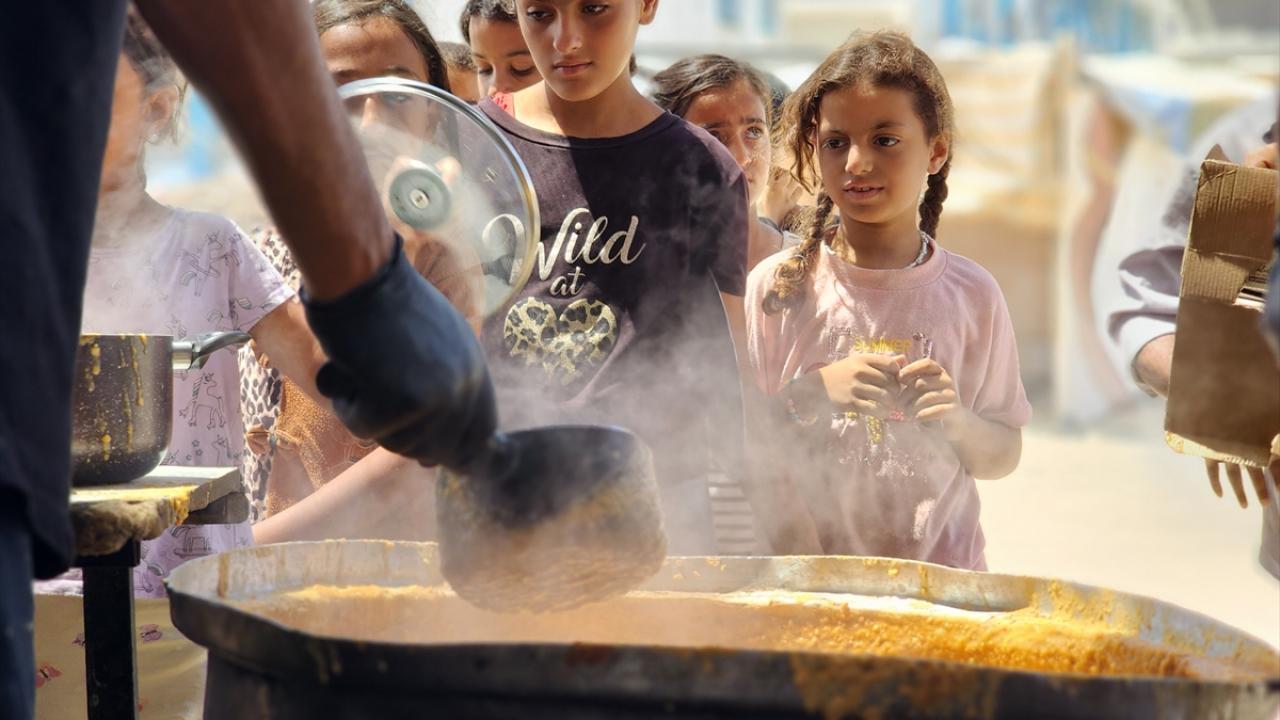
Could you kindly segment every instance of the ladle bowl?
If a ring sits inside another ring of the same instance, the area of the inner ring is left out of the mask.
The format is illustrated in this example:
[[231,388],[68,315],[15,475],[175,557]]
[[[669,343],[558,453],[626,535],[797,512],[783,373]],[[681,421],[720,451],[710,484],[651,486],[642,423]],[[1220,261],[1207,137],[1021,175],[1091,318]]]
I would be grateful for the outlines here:
[[495,436],[495,457],[465,473],[443,470],[438,478],[436,498],[442,571],[459,596],[485,609],[540,611],[563,609],[621,594],[648,578],[660,567],[667,549],[650,449],[636,435],[619,428],[596,426],[553,426]]

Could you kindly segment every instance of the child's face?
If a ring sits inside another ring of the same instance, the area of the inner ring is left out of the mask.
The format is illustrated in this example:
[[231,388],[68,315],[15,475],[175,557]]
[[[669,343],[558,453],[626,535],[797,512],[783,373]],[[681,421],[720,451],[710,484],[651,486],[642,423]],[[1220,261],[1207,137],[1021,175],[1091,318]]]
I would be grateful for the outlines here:
[[449,65],[448,70],[449,82],[452,94],[469,103],[474,104],[482,97],[479,92],[477,72],[468,68]]
[[[393,76],[429,83],[429,71],[424,57],[410,38],[393,20],[379,16],[366,22],[340,25],[325,32],[319,39],[328,70],[337,85],[372,77]],[[365,97],[359,107],[348,106],[348,112],[360,114],[362,126],[378,124],[419,132],[434,125],[434,118],[424,116],[430,109],[425,103],[414,102],[396,105],[394,96],[384,94],[378,97]]]
[[537,83],[540,79],[540,75],[522,35],[519,24],[505,21],[480,18],[472,18],[469,22],[470,45],[477,72],[479,92],[482,97],[492,96],[498,93],[513,93]]
[[916,220],[919,199],[929,174],[939,171],[947,158],[948,144],[944,138],[930,138],[914,107],[914,96],[909,92],[893,88],[865,88],[851,87],[829,92],[822,99],[816,141],[818,166],[823,186],[844,218],[867,224],[879,225],[904,220],[909,215],[913,224]]
[[100,194],[117,190],[144,177],[140,167],[145,143],[156,141],[172,128],[180,103],[181,93],[175,84],[147,90],[143,79],[129,59],[122,52],[117,65],[110,125],[100,178]]
[[703,93],[691,103],[685,115],[687,121],[705,129],[724,145],[742,168],[748,180],[751,204],[755,203],[767,185],[771,159],[771,148],[764,102],[747,81],[739,81],[731,86]]
[[143,104],[143,82],[130,61],[122,54],[119,58],[114,88],[111,118],[100,178],[100,192],[108,192],[116,189],[136,175],[141,150],[146,140]]
[[522,32],[537,67],[546,83],[559,98],[571,102],[580,102],[598,97],[622,76],[628,74],[638,28],[653,21],[659,0],[614,0],[606,2],[590,2],[586,0],[517,0],[517,12]]

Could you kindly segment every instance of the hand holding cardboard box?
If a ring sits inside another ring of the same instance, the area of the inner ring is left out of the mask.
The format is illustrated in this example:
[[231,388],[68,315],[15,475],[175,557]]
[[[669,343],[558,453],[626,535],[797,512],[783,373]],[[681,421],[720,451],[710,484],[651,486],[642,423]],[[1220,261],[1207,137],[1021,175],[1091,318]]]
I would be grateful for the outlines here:
[[[1272,235],[1276,220],[1277,171],[1236,165],[1211,159],[1203,164],[1182,271],[1183,276],[1165,427],[1168,444],[1176,451],[1200,456],[1216,463],[1227,463],[1260,470],[1271,464],[1273,439],[1280,434],[1280,372],[1259,328],[1261,314],[1255,301],[1250,303],[1246,287],[1273,259]],[[1234,486],[1244,484],[1238,467],[1228,476]],[[1211,470],[1211,479],[1220,492],[1216,471]]]

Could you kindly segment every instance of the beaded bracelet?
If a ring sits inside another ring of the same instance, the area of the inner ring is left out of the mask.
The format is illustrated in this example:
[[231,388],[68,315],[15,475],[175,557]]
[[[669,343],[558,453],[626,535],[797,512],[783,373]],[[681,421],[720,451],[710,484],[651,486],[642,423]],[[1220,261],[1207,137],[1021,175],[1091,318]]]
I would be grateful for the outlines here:
[[[794,399],[788,395],[786,402],[786,407],[788,418],[793,422],[801,426],[809,427],[815,425],[819,419],[819,415],[816,414],[807,418],[801,415]],[[788,390],[800,378],[793,378],[787,382],[784,390]]]

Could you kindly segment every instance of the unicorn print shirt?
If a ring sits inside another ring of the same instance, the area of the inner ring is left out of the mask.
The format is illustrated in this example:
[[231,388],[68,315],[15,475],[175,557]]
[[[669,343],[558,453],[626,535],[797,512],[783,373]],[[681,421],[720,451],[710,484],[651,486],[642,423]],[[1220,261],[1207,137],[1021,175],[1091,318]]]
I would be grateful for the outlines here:
[[[178,339],[211,331],[250,330],[258,321],[295,294],[261,252],[229,219],[213,214],[176,210],[155,237],[125,247],[95,248],[91,250],[81,330],[87,333],[142,333],[170,335]],[[174,375],[172,440],[163,463],[186,466],[241,466],[245,434],[240,414],[238,366],[234,349],[215,353],[202,369]],[[142,562],[134,569],[135,594],[140,597],[163,597],[162,581],[169,571],[188,559],[250,544],[252,536],[247,522],[239,526],[178,526],[142,546]]]

